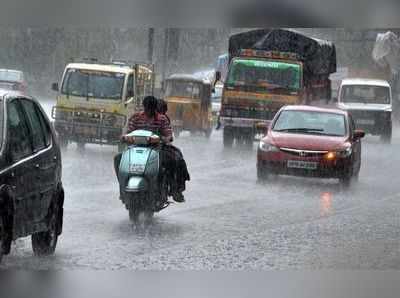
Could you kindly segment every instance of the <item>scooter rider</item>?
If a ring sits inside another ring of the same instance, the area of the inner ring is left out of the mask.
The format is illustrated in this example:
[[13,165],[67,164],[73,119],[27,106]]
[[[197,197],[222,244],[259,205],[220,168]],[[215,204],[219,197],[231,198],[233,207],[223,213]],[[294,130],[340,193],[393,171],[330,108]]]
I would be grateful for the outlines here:
[[[158,101],[155,97],[151,96],[144,97],[143,103],[144,111],[133,114],[130,118],[128,122],[127,134],[135,130],[143,129],[144,130],[148,130],[159,135],[164,143],[168,143],[172,141],[172,130],[169,123],[168,119],[163,115],[157,112],[158,105]],[[161,159],[167,170],[167,171],[171,172],[171,169],[169,169],[169,165],[171,164],[170,155],[163,150],[160,151]],[[184,202],[184,198],[181,192],[174,190],[172,194],[175,201],[180,202]],[[120,163],[122,154],[117,154],[114,159],[114,164],[116,172],[118,172],[118,168]]]
[[[169,160],[171,161],[170,167],[172,170],[172,174],[171,178],[170,183],[173,189],[177,189],[179,192],[183,192],[186,188],[185,184],[187,180],[190,181],[190,177],[185,160],[184,161],[183,155],[179,148],[174,146],[169,143],[164,145],[164,149],[170,156]],[[158,99],[158,112],[166,117],[170,125],[171,122],[167,114],[168,106],[166,102],[162,99]]]

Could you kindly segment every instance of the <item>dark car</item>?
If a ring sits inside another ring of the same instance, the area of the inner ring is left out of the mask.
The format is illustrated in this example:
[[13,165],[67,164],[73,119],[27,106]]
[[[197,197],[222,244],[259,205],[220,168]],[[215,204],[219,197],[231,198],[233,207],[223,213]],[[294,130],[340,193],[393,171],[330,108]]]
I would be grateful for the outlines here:
[[61,178],[61,153],[52,126],[43,110],[36,100],[17,93],[6,93],[0,90],[0,239],[0,260],[3,255],[9,253],[12,240],[22,237],[31,236],[34,255],[49,255],[54,253],[58,237],[62,231],[64,193]]
[[364,135],[363,131],[355,129],[355,124],[348,112],[335,109],[326,109],[307,106],[286,106],[279,111],[272,122],[265,137],[260,142],[258,150],[257,167],[258,179],[265,180],[270,174],[276,174],[328,178],[338,178],[344,185],[348,186],[353,178],[357,178],[361,167],[361,139]]

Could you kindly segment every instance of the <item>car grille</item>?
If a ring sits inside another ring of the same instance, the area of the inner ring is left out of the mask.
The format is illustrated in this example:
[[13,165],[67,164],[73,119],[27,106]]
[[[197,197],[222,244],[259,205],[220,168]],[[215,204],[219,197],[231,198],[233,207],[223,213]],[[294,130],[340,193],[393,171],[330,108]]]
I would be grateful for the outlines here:
[[319,158],[328,153],[328,151],[320,151],[306,150],[302,150],[290,148],[280,148],[281,151],[289,154],[294,156],[301,157],[312,157]]

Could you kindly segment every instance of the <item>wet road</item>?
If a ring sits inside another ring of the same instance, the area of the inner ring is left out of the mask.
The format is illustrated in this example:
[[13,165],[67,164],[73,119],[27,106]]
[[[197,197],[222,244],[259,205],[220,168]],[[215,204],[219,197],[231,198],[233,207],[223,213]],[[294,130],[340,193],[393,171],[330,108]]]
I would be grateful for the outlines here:
[[174,204],[154,217],[153,222],[145,229],[137,230],[129,222],[128,213],[118,199],[118,188],[112,166],[112,158],[117,149],[110,147],[88,146],[83,154],[78,153],[74,144],[63,153],[63,180],[66,192],[64,230],[55,255],[49,258],[38,258],[33,256],[29,238],[18,240],[13,246],[11,254],[3,259],[2,268],[42,269],[46,268],[67,269],[400,269],[400,186],[399,182],[400,160],[400,129],[396,129],[393,144],[389,146],[381,145],[378,138],[367,137],[363,143],[363,163],[359,182],[347,190],[342,190],[336,180],[327,180],[281,177],[264,185],[256,184],[255,158],[256,143],[252,151],[223,150],[221,132],[214,132],[209,142],[200,136],[182,135],[175,144],[181,147],[187,160],[192,177],[186,193],[187,202],[183,204]]

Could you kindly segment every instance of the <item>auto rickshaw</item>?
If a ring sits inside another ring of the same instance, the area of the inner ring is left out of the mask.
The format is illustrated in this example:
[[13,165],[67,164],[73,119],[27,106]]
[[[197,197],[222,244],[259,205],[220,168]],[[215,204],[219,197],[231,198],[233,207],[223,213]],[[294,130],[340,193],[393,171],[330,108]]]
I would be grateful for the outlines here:
[[171,119],[171,124],[175,135],[177,138],[182,131],[190,131],[191,133],[195,133],[199,132],[204,133],[207,138],[211,136],[213,119],[211,101],[212,85],[210,81],[205,79],[201,79],[192,75],[176,74],[169,77],[163,84],[164,92],[164,98],[167,102],[168,106],[168,114]]

